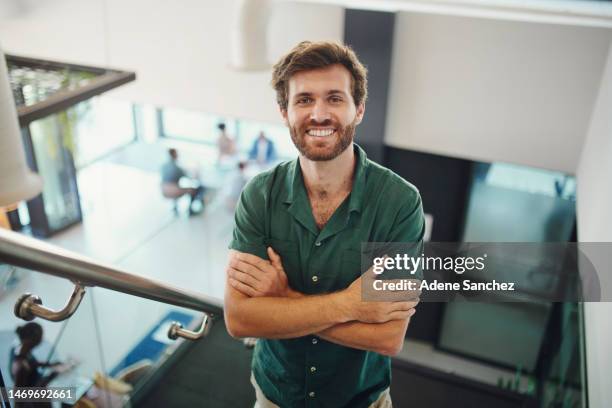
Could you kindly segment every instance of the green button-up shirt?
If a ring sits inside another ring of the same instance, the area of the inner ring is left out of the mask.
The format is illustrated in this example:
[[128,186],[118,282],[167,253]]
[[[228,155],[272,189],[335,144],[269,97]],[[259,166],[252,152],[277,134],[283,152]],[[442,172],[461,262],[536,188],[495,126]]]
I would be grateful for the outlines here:
[[[367,159],[365,152],[355,144],[356,164],[352,190],[321,231],[316,225],[304,185],[301,169],[298,160],[283,163],[251,180],[243,190],[235,214],[236,224],[230,248],[267,259],[266,247],[271,245],[281,257],[291,288],[305,294],[329,293],[347,288],[361,273],[360,250],[362,242],[415,242],[421,240],[424,232],[424,219],[420,195],[415,187],[391,171]],[[254,352],[252,367],[256,381],[268,399],[282,407],[367,407],[390,385],[391,373],[389,357],[332,343],[313,335],[298,338],[281,340],[259,339]]]

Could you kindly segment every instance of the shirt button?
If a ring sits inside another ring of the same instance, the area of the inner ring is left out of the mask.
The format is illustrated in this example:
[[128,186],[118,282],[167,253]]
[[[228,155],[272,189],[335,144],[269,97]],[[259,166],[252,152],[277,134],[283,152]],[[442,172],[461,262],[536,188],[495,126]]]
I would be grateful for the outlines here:
[[316,275],[311,278],[313,282],[317,282],[318,281],[318,277]]
[[318,339],[316,338],[312,338],[312,344],[315,345],[318,343]]
[[319,241],[315,243],[315,246],[319,247],[319,245],[320,247],[322,243]]
[[312,372],[313,374],[316,370],[316,367],[314,366],[310,367],[311,374]]
[[315,392],[314,391],[310,391],[308,395],[312,398],[316,397],[315,396]]

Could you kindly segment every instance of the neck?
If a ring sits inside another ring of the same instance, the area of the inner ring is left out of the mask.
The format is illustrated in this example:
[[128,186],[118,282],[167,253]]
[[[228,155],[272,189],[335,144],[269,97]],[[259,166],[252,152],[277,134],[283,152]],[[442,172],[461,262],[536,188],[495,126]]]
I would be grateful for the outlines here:
[[30,353],[33,348],[31,345],[25,344],[21,344],[19,347],[19,352],[18,354],[22,355],[26,355]]
[[312,161],[301,155],[300,154],[299,160],[304,179],[305,187],[309,194],[313,194],[321,197],[332,196],[343,193],[350,190],[352,186],[353,176],[355,165],[355,156],[353,143],[347,149],[334,159],[327,161]]

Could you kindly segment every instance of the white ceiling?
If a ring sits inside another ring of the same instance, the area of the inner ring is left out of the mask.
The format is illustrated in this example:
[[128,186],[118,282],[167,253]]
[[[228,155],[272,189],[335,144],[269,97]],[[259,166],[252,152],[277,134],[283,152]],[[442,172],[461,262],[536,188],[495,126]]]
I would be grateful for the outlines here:
[[518,21],[548,23],[612,28],[612,2],[587,0],[302,0],[298,2],[309,3],[319,3],[342,6],[348,8],[387,11],[405,11],[473,17],[489,18]]

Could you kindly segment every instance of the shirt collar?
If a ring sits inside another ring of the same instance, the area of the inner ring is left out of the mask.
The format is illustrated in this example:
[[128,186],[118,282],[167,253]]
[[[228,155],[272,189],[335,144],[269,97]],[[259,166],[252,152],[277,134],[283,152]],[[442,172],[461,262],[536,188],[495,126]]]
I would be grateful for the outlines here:
[[355,149],[356,166],[355,170],[353,184],[351,194],[349,200],[349,212],[356,211],[361,213],[366,184],[366,176],[368,164],[367,156],[364,150],[358,145],[354,143]]
[[[356,211],[361,213],[366,183],[366,172],[368,165],[368,160],[365,151],[358,145],[354,143],[354,147],[356,164],[352,189],[349,199],[349,212]],[[301,197],[307,198],[303,181],[301,169],[299,163],[299,159],[295,159],[290,163],[286,180],[285,179],[287,196],[285,203],[290,204]]]

